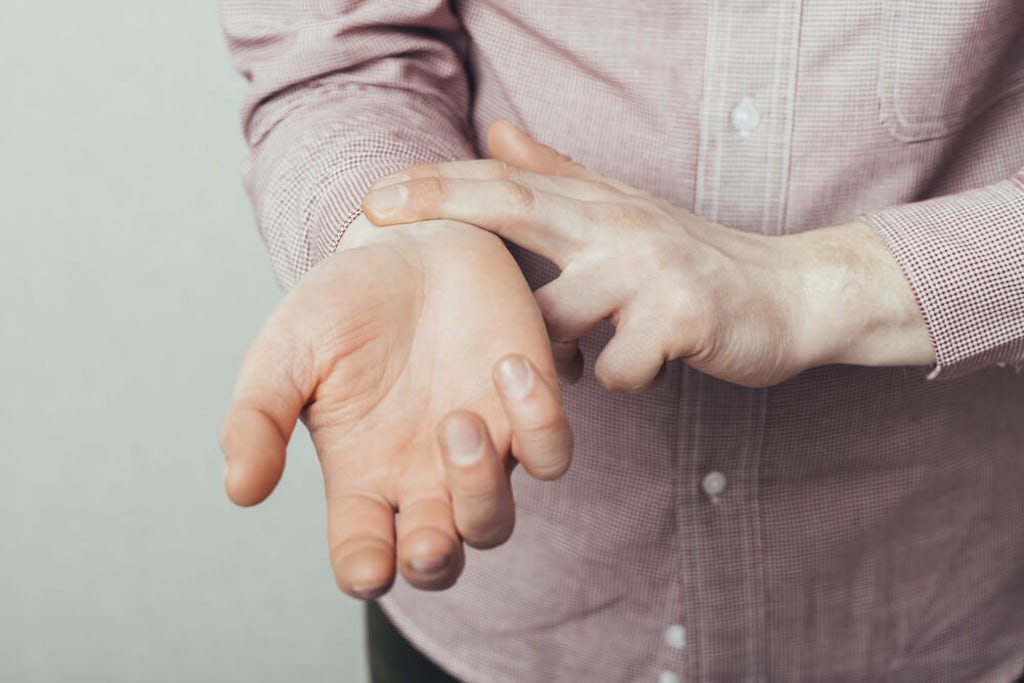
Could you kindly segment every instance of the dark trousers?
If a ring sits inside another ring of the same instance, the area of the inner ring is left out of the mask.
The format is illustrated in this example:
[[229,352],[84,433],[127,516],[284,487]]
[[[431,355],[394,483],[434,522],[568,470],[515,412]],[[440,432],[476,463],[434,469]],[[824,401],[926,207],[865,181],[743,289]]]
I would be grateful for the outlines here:
[[[460,683],[457,679],[446,673],[413,646],[390,621],[377,604],[371,602],[366,605],[366,631],[371,677],[372,683]],[[1016,683],[1024,683],[1023,675]]]
[[460,683],[457,679],[446,673],[411,644],[392,623],[376,603],[371,602],[366,605],[366,632],[371,679],[373,683]]

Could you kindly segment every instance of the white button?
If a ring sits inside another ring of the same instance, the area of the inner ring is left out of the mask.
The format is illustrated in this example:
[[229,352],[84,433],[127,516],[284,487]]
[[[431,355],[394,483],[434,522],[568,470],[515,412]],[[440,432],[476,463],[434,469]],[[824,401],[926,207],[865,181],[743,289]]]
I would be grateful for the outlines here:
[[718,471],[711,471],[703,479],[701,485],[704,493],[714,500],[723,493],[726,488],[727,480],[724,474]]
[[668,671],[661,671],[658,678],[658,683],[680,683],[680,680],[678,676],[672,672]]
[[664,633],[664,637],[666,644],[675,649],[681,649],[685,648],[686,642],[686,633],[685,628],[681,625],[676,624],[668,627]]
[[748,135],[759,126],[760,118],[759,112],[752,101],[749,97],[745,97],[731,112],[731,123],[736,130],[743,134]]

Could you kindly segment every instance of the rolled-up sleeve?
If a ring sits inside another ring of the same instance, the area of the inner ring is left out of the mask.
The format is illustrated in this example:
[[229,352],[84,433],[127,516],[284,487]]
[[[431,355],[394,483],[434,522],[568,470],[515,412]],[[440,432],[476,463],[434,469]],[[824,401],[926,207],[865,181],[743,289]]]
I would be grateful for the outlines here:
[[251,86],[243,108],[243,129],[251,151],[243,175],[261,234],[270,253],[278,283],[287,290],[316,263],[333,252],[345,228],[358,213],[361,197],[375,178],[413,164],[473,157],[473,147],[467,119],[469,98],[468,81],[459,52],[464,36],[446,0],[352,0],[330,3],[266,0],[221,0],[222,23],[236,68],[247,78]]
[[935,349],[937,364],[930,377],[955,377],[993,365],[1024,365],[1024,168],[1008,180],[968,192],[907,204],[870,213],[863,217],[880,233],[902,268],[916,296]]

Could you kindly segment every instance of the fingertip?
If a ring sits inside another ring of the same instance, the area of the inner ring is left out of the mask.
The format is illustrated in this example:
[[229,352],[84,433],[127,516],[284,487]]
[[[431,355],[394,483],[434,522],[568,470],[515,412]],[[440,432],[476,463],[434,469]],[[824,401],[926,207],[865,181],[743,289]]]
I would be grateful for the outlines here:
[[599,384],[605,389],[611,392],[618,393],[634,393],[638,391],[639,387],[615,369],[609,369],[603,365],[597,364],[594,373]]
[[410,584],[422,590],[437,591],[449,588],[456,583],[464,567],[464,555],[460,541],[437,528],[424,526],[410,532],[399,541],[402,574]]
[[507,516],[502,519],[500,524],[494,525],[473,536],[465,538],[464,542],[472,548],[480,550],[488,550],[501,546],[510,539],[515,527],[515,512],[513,506]]
[[513,451],[530,475],[540,480],[552,480],[561,477],[568,469],[571,463],[573,443],[572,433],[562,403],[560,390],[554,377],[537,379],[537,372],[531,362],[524,357],[512,356],[504,359],[498,364],[495,378],[514,436]]
[[225,473],[225,490],[228,497],[233,503],[241,507],[252,507],[264,501],[273,491],[281,477],[281,471],[269,471],[265,469],[254,469],[245,460],[235,464],[229,464]]
[[227,415],[218,440],[226,459],[224,482],[226,494],[232,502],[243,507],[253,506],[265,500],[277,485],[283,473],[286,443],[277,428],[257,412],[245,410],[235,410]]
[[374,545],[368,545],[355,552],[335,558],[333,567],[336,583],[340,590],[350,596],[362,600],[377,599],[389,591],[394,582],[395,570],[393,548]]
[[508,137],[517,133],[521,133],[521,130],[507,118],[501,117],[496,119],[489,125],[486,136],[488,147],[493,151],[496,146],[500,147],[506,141]]
[[494,121],[489,128],[487,134],[487,141],[492,157],[518,166],[529,167],[532,157],[539,149],[542,154],[548,151],[548,148],[535,141],[530,135],[507,119],[502,118]]

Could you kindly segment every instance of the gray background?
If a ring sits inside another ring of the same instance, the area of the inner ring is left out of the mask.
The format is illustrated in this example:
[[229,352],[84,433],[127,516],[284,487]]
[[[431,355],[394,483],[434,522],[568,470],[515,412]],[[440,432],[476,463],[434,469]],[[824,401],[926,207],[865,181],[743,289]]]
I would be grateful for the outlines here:
[[244,152],[236,118],[245,83],[232,70],[218,28],[215,0],[76,0],[1,0],[0,16],[0,491],[0,681],[220,681],[364,681],[359,605],[336,591],[326,557],[323,498],[318,465],[303,431],[297,431],[284,481],[271,500],[256,509],[234,509],[222,494],[223,459],[216,446],[216,433],[243,350],[279,298],[238,177]]

